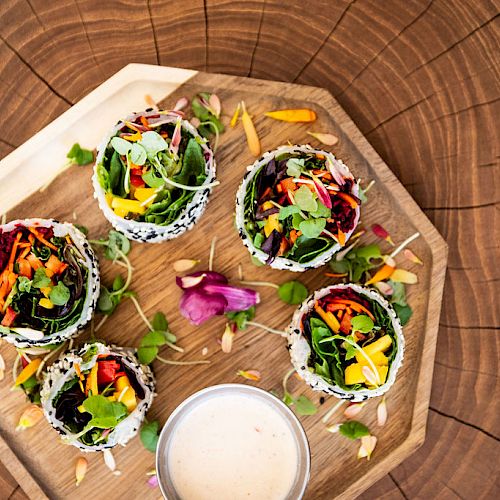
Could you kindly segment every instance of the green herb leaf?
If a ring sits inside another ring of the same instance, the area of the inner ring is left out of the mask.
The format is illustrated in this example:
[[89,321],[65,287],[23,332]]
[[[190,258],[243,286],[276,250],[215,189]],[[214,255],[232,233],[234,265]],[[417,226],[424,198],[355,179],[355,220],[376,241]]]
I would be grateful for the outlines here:
[[50,279],[46,274],[45,268],[43,267],[39,267],[35,272],[33,280],[32,285],[35,288],[43,288],[47,287],[51,285],[51,281]]
[[29,293],[31,289],[32,283],[33,282],[26,277],[24,276],[19,276],[17,279],[17,287],[20,292],[25,292]]
[[156,346],[144,346],[139,348],[137,351],[139,362],[142,364],[148,365],[153,362],[156,357],[158,353],[158,347]]
[[317,218],[321,218],[319,217],[326,218],[330,218],[331,216],[331,209],[327,208],[323,203],[318,200],[318,207],[316,211],[310,213],[311,216]]
[[133,147],[132,146],[131,142],[125,140],[125,139],[115,136],[110,141],[112,146],[118,154],[123,155],[127,155],[131,149]]
[[100,290],[100,294],[98,299],[97,306],[99,311],[105,314],[109,314],[113,311],[116,306],[117,305],[113,302],[111,294],[107,288],[101,285]]
[[142,138],[138,143],[146,150],[148,157],[154,157],[158,152],[166,150],[168,148],[168,144],[162,136],[156,132],[152,131],[147,131],[142,134]]
[[140,166],[145,164],[147,157],[146,149],[145,151],[144,147],[137,143],[133,143],[131,148],[130,155],[130,160],[135,164]]
[[317,413],[317,408],[313,402],[308,398],[304,395],[300,395],[295,401],[295,411],[300,415],[313,415]]
[[354,440],[366,436],[370,435],[369,429],[363,424],[357,421],[351,420],[340,425],[339,430],[340,434],[348,438]]
[[87,227],[83,225],[79,224],[74,224],[74,226],[86,236],[88,235],[89,231]]
[[142,175],[142,178],[146,184],[150,187],[156,188],[161,187],[165,185],[165,182],[162,177],[157,176],[154,169],[149,169],[146,173]]
[[254,246],[259,249],[260,249],[262,245],[265,240],[264,236],[259,232],[258,231],[255,235],[253,242]]
[[390,298],[390,302],[393,304],[397,304],[401,306],[407,306],[406,296],[406,292],[404,283],[399,282],[395,282],[391,280],[388,280],[388,284],[392,287],[393,293]]
[[163,331],[158,331],[154,330],[149,332],[142,338],[140,343],[140,347],[148,347],[161,346],[165,344],[166,340],[165,335]]
[[154,452],[155,454],[158,442],[159,421],[151,421],[143,424],[140,431],[140,438],[143,445],[148,451]]
[[152,325],[155,330],[166,331],[168,330],[168,322],[165,315],[161,312],[157,312],[154,316],[152,321]]
[[296,205],[288,205],[290,206],[285,206],[280,208],[278,220],[283,220],[285,219],[291,215],[296,214],[300,212],[300,208]]
[[255,306],[253,306],[248,309],[243,311],[235,312],[230,312],[226,313],[226,316],[229,320],[234,322],[239,330],[245,330],[247,322],[252,320],[255,316]]
[[294,305],[302,303],[306,298],[308,294],[308,290],[302,283],[298,281],[292,280],[293,281],[286,282],[280,285],[278,289],[278,293],[279,297],[283,302]]
[[78,143],[74,143],[67,155],[66,156],[72,164],[76,164],[81,166],[86,165],[93,162],[94,158],[93,152],[89,150],[81,148],[81,147]]
[[299,226],[300,230],[306,238],[314,239],[319,237],[324,230],[326,226],[326,218],[318,218],[316,219],[310,219],[302,221]]
[[128,413],[127,408],[123,403],[111,401],[101,395],[94,395],[87,398],[83,401],[83,406],[86,411],[91,414],[93,418],[88,425],[92,427],[108,428],[115,427],[119,421],[126,417]]
[[68,287],[60,280],[55,287],[53,287],[49,295],[50,300],[54,305],[61,306],[65,305],[69,301],[70,297],[70,291]]
[[301,175],[304,165],[305,160],[302,158],[290,158],[287,162],[286,164],[287,168],[287,175],[290,176],[297,178]]
[[196,184],[198,176],[205,174],[205,161],[202,148],[195,138],[191,138],[186,147],[183,158],[181,171],[173,177],[173,180],[184,185],[189,185]]
[[282,401],[283,399],[283,402],[289,406],[290,406],[295,403],[295,400],[291,394],[287,392],[285,392]]
[[345,360],[347,361],[354,358],[357,352],[358,352],[356,348],[352,345],[347,342],[344,343],[344,344],[346,351],[345,356]]
[[117,291],[121,289],[124,285],[124,283],[125,283],[123,278],[121,275],[117,275],[114,280],[112,285],[113,291]]
[[304,211],[313,212],[318,209],[318,204],[312,192],[304,185],[303,185],[294,193],[295,203],[300,209]]
[[402,326],[406,325],[411,317],[413,313],[412,308],[408,305],[402,306],[399,304],[393,304],[394,309],[400,320]]
[[118,248],[123,254],[127,255],[129,252],[131,247],[130,242],[123,234],[117,231],[111,230],[109,233],[105,252],[105,256],[107,259],[114,260],[118,259],[120,256],[117,250]]
[[357,331],[363,333],[367,333],[371,331],[374,327],[374,322],[369,316],[365,315],[357,315],[351,319],[351,324],[353,331]]

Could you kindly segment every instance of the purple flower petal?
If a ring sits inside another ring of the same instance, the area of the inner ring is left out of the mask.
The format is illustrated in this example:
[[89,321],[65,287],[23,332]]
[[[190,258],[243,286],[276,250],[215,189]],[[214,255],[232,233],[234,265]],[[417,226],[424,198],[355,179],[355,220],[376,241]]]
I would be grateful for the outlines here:
[[180,310],[182,315],[189,320],[192,324],[199,325],[213,316],[224,314],[228,302],[224,296],[224,295],[216,293],[212,294],[207,293],[203,290],[197,288],[184,291],[180,301]]
[[149,487],[154,488],[158,487],[158,479],[156,474],[154,474],[148,479],[147,483]]
[[192,288],[201,284],[212,283],[221,283],[225,284],[229,282],[226,277],[219,273],[211,271],[198,271],[182,277],[176,277],[176,283],[179,287],[183,289],[187,289]]
[[224,312],[243,311],[257,304],[260,300],[259,294],[253,290],[250,289],[237,287],[229,285],[208,284],[203,286],[203,291],[207,292],[209,298],[214,296],[211,294],[223,295],[227,302]]

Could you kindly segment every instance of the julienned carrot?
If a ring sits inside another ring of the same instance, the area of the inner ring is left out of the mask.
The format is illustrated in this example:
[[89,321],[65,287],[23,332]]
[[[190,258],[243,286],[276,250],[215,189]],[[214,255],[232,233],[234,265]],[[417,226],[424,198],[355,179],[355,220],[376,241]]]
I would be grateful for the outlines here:
[[18,258],[19,259],[25,259],[26,257],[30,252],[32,247],[31,248],[31,244],[28,243],[27,245],[20,254]]
[[11,252],[9,259],[7,268],[9,271],[13,271],[13,268],[19,242],[22,236],[22,232],[18,232],[15,240],[12,247]]
[[347,276],[347,273],[327,273],[329,272],[325,273],[325,276],[330,277],[338,278]]
[[390,277],[394,271],[395,269],[395,265],[393,265],[393,261],[391,262],[386,262],[375,274],[372,278],[365,283],[365,285],[368,285],[382,281]]
[[151,130],[149,126],[149,124],[147,118],[141,115],[140,120],[143,126],[149,130]]
[[348,194],[346,193],[341,192],[337,192],[337,195],[345,201],[349,203],[349,205],[353,208],[357,208],[358,204],[354,198]]
[[29,227],[28,228],[28,229],[35,237],[37,239],[43,244],[53,250],[56,251],[58,250],[56,246],[45,239],[35,228]]
[[43,267],[44,267],[42,262],[32,253],[31,253],[26,256],[26,260],[30,263],[31,267],[36,271],[38,268]]
[[345,305],[349,306],[354,310],[357,312],[363,312],[367,314],[374,321],[374,317],[372,313],[365,307],[361,304],[352,300],[348,299],[333,298],[333,303],[345,304]]
[[345,247],[346,238],[345,234],[339,227],[338,231],[338,235],[337,236],[339,244],[343,247],[344,245]]

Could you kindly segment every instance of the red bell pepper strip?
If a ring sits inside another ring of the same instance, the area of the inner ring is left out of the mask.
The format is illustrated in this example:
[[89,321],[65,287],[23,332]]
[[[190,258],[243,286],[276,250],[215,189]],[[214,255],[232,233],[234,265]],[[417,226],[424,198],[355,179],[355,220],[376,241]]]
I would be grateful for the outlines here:
[[18,313],[12,308],[13,307],[8,306],[5,314],[1,322],[1,326],[10,327],[13,323]]

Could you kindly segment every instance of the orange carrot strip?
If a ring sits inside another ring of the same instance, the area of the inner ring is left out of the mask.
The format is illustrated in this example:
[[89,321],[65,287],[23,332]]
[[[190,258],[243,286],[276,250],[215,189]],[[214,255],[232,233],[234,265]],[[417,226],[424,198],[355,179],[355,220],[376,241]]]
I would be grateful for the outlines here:
[[23,253],[22,251],[18,258],[19,259],[25,259],[28,254],[29,254],[31,250],[31,246],[29,243],[28,246],[24,248]]
[[341,192],[338,192],[337,195],[345,201],[349,203],[349,205],[353,208],[357,208],[358,204],[355,199],[350,196],[349,194]]
[[325,276],[329,277],[338,278],[347,276],[347,273],[327,273],[329,272],[325,273]]
[[12,272],[18,245],[22,235],[20,231],[16,236],[16,238],[13,244],[13,245],[8,263],[7,269]]
[[37,239],[43,244],[53,250],[56,251],[58,250],[57,247],[45,239],[35,228],[29,227],[28,228],[28,229],[35,237]]
[[332,300],[335,303],[344,304],[349,306],[353,309],[358,312],[364,312],[374,321],[374,317],[370,311],[365,307],[361,304],[349,299],[338,299],[336,298]]
[[149,126],[147,118],[141,115],[140,120],[143,126],[149,130],[151,130]]
[[345,234],[339,227],[338,232],[338,236],[337,234],[339,244],[343,247],[344,245],[345,247],[346,238]]

